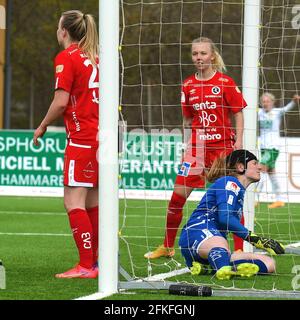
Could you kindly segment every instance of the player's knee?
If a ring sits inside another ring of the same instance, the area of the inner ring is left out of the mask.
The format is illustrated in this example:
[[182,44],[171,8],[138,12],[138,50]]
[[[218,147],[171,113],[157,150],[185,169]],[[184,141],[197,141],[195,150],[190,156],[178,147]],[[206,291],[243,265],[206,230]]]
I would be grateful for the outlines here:
[[276,263],[274,259],[271,259],[271,261],[267,267],[268,267],[268,272],[270,273],[274,273],[276,270]]
[[262,260],[266,266],[268,271],[268,273],[274,273],[276,270],[276,263],[274,259],[268,256],[264,256],[264,258]]
[[84,199],[80,198],[81,197],[76,197],[76,195],[74,196],[65,196],[64,199],[64,206],[66,211],[69,212],[73,210],[73,209],[80,208],[84,209],[86,208]]
[[67,212],[69,212],[72,208],[72,206],[69,200],[65,197],[64,200],[64,207]]
[[68,201],[64,201],[64,205],[66,212],[69,212],[75,209],[81,207],[79,206],[75,203]]
[[64,201],[64,207],[67,212],[71,211],[70,210],[68,202]]

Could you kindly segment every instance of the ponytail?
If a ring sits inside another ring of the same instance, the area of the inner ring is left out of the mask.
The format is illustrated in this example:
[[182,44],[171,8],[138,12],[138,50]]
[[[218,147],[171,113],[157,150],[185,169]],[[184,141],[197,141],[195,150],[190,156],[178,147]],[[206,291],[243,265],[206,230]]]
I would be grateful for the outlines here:
[[86,33],[84,37],[79,41],[79,48],[86,54],[93,64],[94,65],[98,64],[96,63],[99,51],[98,38],[97,28],[96,24],[92,15],[88,14],[84,15],[84,17],[86,25]]
[[[247,163],[238,158],[233,158],[233,156],[240,152],[246,150],[237,150],[226,156],[225,152],[222,153],[221,156],[215,159],[209,171],[206,175],[207,180],[212,183],[213,182],[219,178],[225,176],[234,176],[236,177],[243,173],[238,172],[236,167],[238,163],[242,163],[245,169],[247,167]],[[253,158],[249,159],[252,160]],[[233,159],[233,161],[230,160]]]
[[67,30],[72,40],[78,41],[78,45],[82,52],[84,52],[95,66],[99,52],[98,36],[97,27],[95,21],[92,15],[88,14],[84,14],[78,10],[71,10],[62,13],[62,27]]
[[[223,176],[235,176],[243,175],[247,168],[248,162],[253,160],[258,161],[257,157],[249,151],[244,149],[238,149],[240,150],[235,150],[230,153],[227,157],[224,151],[219,158],[216,158],[212,165],[212,166],[207,175],[208,182],[213,182],[217,179]],[[237,168],[238,163],[243,165],[243,171]]]
[[226,175],[226,157],[225,155],[221,155],[221,156],[215,159],[209,171],[206,175],[207,180],[212,183],[213,182],[219,178]]
[[214,52],[215,58],[213,61],[213,69],[214,67],[217,71],[221,72],[226,71],[226,67],[222,57],[221,56],[217,49],[216,48]]

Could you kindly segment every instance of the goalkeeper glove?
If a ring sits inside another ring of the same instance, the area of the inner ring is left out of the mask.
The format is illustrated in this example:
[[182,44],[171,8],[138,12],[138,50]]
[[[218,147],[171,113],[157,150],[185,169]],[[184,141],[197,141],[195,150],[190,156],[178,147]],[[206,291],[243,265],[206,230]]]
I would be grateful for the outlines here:
[[283,245],[277,241],[272,239],[262,237],[258,236],[255,234],[250,232],[248,236],[248,241],[257,248],[260,249],[262,249],[266,251],[272,255],[283,254],[285,253],[285,249]]

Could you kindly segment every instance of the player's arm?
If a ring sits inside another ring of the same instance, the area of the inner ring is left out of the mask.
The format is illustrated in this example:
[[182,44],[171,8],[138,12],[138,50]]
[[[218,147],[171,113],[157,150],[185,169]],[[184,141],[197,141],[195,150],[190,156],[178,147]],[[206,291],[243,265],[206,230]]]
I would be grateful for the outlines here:
[[184,85],[182,86],[181,97],[181,105],[183,117],[183,148],[184,150],[187,146],[190,140],[191,136],[191,127],[193,118],[193,114],[191,106],[189,104],[189,94],[186,86]]
[[68,103],[70,94],[67,92],[63,90],[56,90],[55,93],[53,100],[50,106],[46,115],[37,129],[35,130],[33,140],[35,145],[37,146],[39,145],[38,140],[38,138],[42,137],[45,133],[49,125],[62,116]]
[[281,112],[284,113],[289,111],[293,108],[298,104],[300,100],[300,96],[295,94],[292,99],[286,106],[281,109]]
[[[218,218],[219,224],[222,230],[226,232],[226,231],[234,233],[234,234],[243,239],[247,238],[249,234],[249,230],[241,224],[237,217],[233,215],[233,207],[235,207],[231,205],[227,202],[223,202],[218,205]],[[233,199],[233,195],[229,195],[228,199],[231,203],[231,200],[229,199]]]
[[187,146],[189,142],[191,137],[191,133],[192,131],[191,126],[193,118],[184,115],[183,118],[183,142],[184,146]]
[[295,94],[293,97],[292,101],[295,103],[299,103],[300,99],[300,95]]
[[218,221],[222,231],[226,231],[231,232],[244,239],[248,236],[249,230],[242,225],[236,215],[236,211],[241,208],[238,202],[238,196],[240,191],[240,187],[233,181],[223,179],[225,180],[219,182],[216,186],[216,201],[218,216]]
[[236,140],[234,146],[234,150],[242,149],[243,147],[243,141],[244,123],[244,119],[243,112],[242,110],[240,111],[233,114],[233,115],[235,123],[236,136]]
[[231,110],[234,120],[235,124],[236,136],[236,140],[234,146],[234,150],[242,149],[243,147],[244,120],[243,111],[242,111],[247,105],[240,90],[234,81],[234,80],[228,77],[227,80],[227,84],[224,88],[224,96],[226,104]]
[[270,255],[284,254],[285,250],[284,246],[279,242],[273,239],[259,236],[245,228],[240,222],[232,213],[228,207],[226,212],[226,204],[221,204],[223,205],[218,206],[219,210],[219,223],[223,231],[229,231],[233,233],[239,237],[247,241],[257,248],[267,251]]
[[241,224],[239,220],[234,213],[237,207],[238,195],[239,190],[235,188],[232,192],[232,182],[230,181],[226,183],[225,189],[219,189],[216,194],[217,196],[218,218],[219,223],[221,230],[228,231],[233,233],[239,237],[249,242],[257,248],[262,249],[274,255],[279,254],[285,253],[284,245],[275,240],[258,236],[249,230]]

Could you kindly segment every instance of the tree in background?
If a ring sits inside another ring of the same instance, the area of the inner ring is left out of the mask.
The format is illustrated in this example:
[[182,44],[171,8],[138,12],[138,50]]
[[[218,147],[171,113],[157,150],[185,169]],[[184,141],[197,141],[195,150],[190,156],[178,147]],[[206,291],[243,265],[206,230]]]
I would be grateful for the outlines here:
[[[121,101],[123,114],[129,127],[140,127],[143,123],[146,129],[149,122],[148,103],[151,94],[151,122],[159,128],[163,126],[169,129],[181,127],[180,100],[180,85],[183,79],[194,70],[190,60],[190,45],[192,40],[200,36],[210,37],[220,50],[227,67],[227,73],[235,79],[240,89],[242,82],[242,46],[243,32],[242,28],[243,16],[243,1],[224,1],[214,2],[199,0],[198,2],[157,0],[147,1],[125,0],[120,15],[120,35],[123,30],[122,52],[125,68],[123,76],[124,82]],[[76,9],[93,14],[98,21],[98,0],[32,0],[28,1],[13,0],[11,53],[12,69],[12,105],[11,124],[12,128],[30,128],[30,110],[33,106],[33,128],[41,121],[41,115],[45,113],[51,99],[53,91],[50,84],[54,82],[53,59],[58,51],[55,22],[63,10]],[[260,68],[261,91],[270,90],[280,101],[278,105],[283,104],[296,92],[300,77],[300,69],[293,67],[300,65],[300,55],[294,54],[297,47],[297,30],[291,28],[292,15],[291,8],[291,1],[283,0],[287,5],[273,6],[271,11],[266,7],[262,14],[261,42],[262,46]],[[283,124],[284,133],[288,136],[300,135],[299,130],[292,130],[299,127],[299,115],[295,116],[291,114],[285,117]],[[272,5],[272,0],[264,0],[264,6]],[[152,90],[147,90],[150,84]]]

